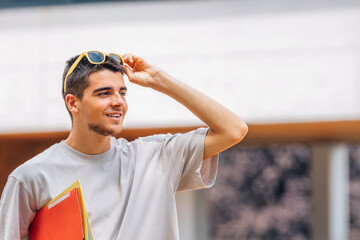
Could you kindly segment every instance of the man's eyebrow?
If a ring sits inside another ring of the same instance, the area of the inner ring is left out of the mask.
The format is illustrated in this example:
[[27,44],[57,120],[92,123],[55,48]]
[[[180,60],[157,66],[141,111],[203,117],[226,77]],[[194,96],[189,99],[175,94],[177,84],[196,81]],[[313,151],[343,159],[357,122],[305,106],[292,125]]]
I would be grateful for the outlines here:
[[[104,87],[96,89],[92,92],[95,93],[107,90],[115,90],[111,87]],[[121,86],[120,91],[127,91],[127,87],[122,87]]]
[[104,87],[96,89],[92,92],[94,93],[107,90],[113,90],[113,88],[111,87]]

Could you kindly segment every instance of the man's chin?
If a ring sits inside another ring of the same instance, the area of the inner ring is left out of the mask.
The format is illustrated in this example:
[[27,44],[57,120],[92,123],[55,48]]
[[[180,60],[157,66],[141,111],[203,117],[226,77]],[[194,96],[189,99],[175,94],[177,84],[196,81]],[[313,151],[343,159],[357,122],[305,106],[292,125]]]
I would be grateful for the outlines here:
[[122,132],[122,128],[118,129],[110,129],[100,125],[96,124],[88,124],[89,129],[94,132],[100,135],[105,136],[114,136],[118,135]]
[[121,134],[122,130],[122,129],[119,130],[111,134],[111,136],[117,136]]

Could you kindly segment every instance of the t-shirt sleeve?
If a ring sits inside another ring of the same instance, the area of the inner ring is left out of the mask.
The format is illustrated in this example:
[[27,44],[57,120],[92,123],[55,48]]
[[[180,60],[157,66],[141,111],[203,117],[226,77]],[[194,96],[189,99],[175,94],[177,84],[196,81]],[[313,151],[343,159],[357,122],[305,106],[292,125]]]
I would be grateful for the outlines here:
[[218,154],[208,159],[203,160],[205,137],[209,128],[199,128],[199,129],[183,134],[167,135],[164,140],[161,157],[163,162],[167,162],[165,165],[169,166],[168,172],[170,181],[171,181],[176,191],[192,190],[210,187],[214,184],[217,172],[218,162]]
[[22,183],[15,178],[10,175],[1,196],[0,203],[0,239],[15,240],[21,239],[22,240],[28,239],[28,228],[35,215],[35,203],[23,186]]

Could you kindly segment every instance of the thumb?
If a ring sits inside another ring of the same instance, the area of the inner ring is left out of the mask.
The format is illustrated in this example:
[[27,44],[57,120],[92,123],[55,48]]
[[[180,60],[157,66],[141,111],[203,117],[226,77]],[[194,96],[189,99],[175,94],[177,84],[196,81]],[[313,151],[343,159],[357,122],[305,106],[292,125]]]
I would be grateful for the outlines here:
[[132,70],[129,66],[125,65],[124,68],[125,66],[125,72],[129,79],[130,81],[132,79],[134,74]]

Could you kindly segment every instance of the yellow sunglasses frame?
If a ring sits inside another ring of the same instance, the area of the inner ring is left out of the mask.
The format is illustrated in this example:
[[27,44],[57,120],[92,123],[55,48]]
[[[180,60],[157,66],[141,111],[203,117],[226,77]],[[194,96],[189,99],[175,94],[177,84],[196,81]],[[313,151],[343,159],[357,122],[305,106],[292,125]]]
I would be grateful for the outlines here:
[[[106,57],[106,56],[111,57],[110,54],[118,56],[121,60],[121,65],[124,66],[124,60],[122,56],[118,54],[114,53],[109,53],[97,51],[88,51],[84,52],[77,58],[68,71],[65,77],[63,89],[64,94],[66,91],[66,85],[68,77],[69,77],[76,67],[83,57],[86,56],[87,60],[92,64],[101,64],[105,61]],[[101,53],[104,57],[103,61],[101,62],[95,62],[91,61],[88,55],[89,52],[96,52]]]

